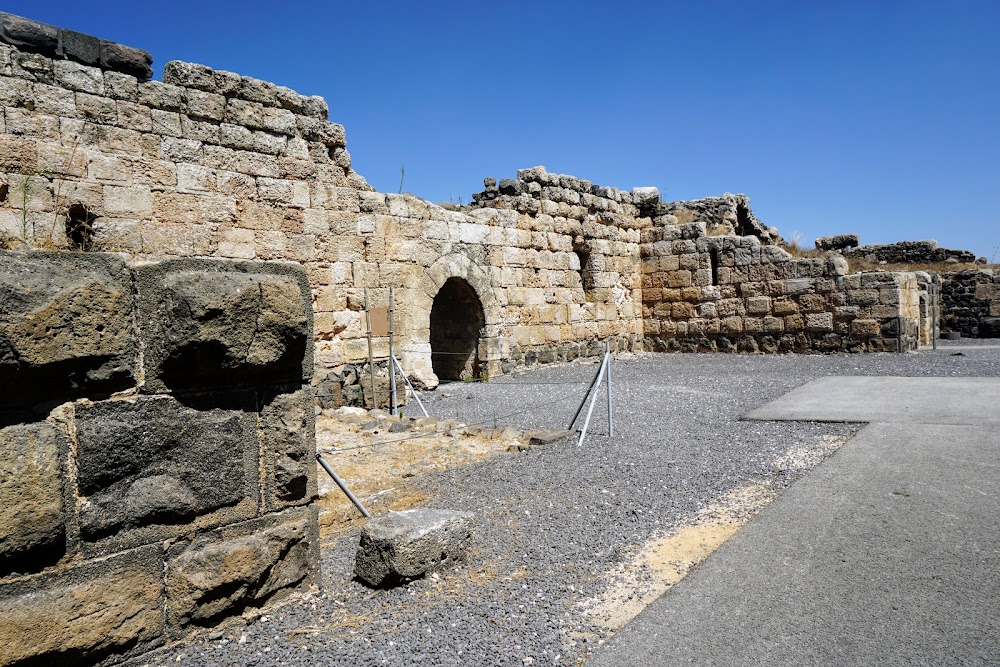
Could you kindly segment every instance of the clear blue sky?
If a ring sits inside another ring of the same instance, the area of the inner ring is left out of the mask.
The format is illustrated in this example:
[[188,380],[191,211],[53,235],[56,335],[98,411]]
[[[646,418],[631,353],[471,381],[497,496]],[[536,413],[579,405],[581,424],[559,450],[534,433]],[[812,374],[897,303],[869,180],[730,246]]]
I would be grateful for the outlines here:
[[807,247],[816,236],[856,231],[864,244],[933,238],[945,247],[966,249],[1000,262],[1000,27],[1000,2],[753,1],[709,2],[317,2],[200,1],[102,2],[15,0],[1,3],[0,9],[145,49],[153,54],[157,78],[167,60],[186,60],[261,78],[328,99],[332,119],[345,125],[355,168],[380,190],[395,193],[405,164],[404,190],[435,202],[470,198],[485,176],[513,177],[516,169],[536,165],[616,187],[658,185],[664,200],[690,199],[730,192],[746,192],[758,217],[787,236],[800,235]]

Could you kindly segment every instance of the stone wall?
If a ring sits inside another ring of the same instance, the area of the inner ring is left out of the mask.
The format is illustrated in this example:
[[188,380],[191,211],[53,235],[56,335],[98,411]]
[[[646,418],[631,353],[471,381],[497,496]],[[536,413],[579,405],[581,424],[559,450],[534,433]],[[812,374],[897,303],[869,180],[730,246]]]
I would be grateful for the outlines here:
[[[968,251],[939,248],[937,242],[933,240],[923,240],[921,241],[905,241],[892,244],[876,244],[862,245],[855,247],[845,247],[839,251],[847,258],[861,258],[873,263],[890,264],[970,263],[977,262],[974,254]],[[819,247],[821,239],[817,239],[817,247]]]
[[182,260],[128,267],[118,256],[98,253],[0,252],[0,664],[92,664],[138,654],[315,584],[318,573],[314,423],[310,299],[304,270],[293,264]]
[[[144,52],[0,14],[0,169],[0,246],[115,251],[139,260],[190,257],[294,261],[308,272],[314,316],[314,389],[331,406],[363,395],[357,385],[368,355],[363,311],[366,291],[372,308],[386,307],[390,288],[395,290],[397,351],[412,380],[431,388],[440,380],[434,369],[490,376],[521,366],[599,354],[607,338],[615,349],[634,349],[692,318],[683,315],[671,324],[662,317],[676,302],[657,303],[660,286],[643,296],[643,272],[650,269],[644,232],[699,221],[728,248],[756,239],[761,249],[781,243],[780,235],[755,217],[744,194],[664,204],[656,188],[640,187],[625,191],[533,167],[498,183],[490,177],[469,207],[440,207],[413,196],[377,193],[351,167],[344,126],[329,121],[326,102],[265,81],[189,63],[167,62],[162,82],[149,80],[149,56]],[[432,332],[432,312],[451,295],[460,294],[464,310],[453,308],[441,330],[458,331],[478,327],[460,347],[468,356],[452,365],[437,363],[434,357],[457,352],[434,348],[445,336]],[[843,306],[827,299],[827,319],[818,316],[819,299],[799,298],[806,310],[779,316],[804,315],[801,332],[794,316],[780,333],[815,341],[822,334],[844,334],[819,322],[847,317],[832,310]],[[754,261],[773,266],[771,253],[740,245]],[[387,338],[375,339],[375,355],[385,367]],[[657,317],[643,319],[643,308],[656,308]],[[763,337],[753,336],[761,350],[772,347]],[[808,347],[844,349],[831,343]],[[879,347],[867,342],[847,349]]]
[[[148,81],[103,60],[78,62],[52,52],[26,50],[0,44],[0,227],[7,245],[120,251],[139,259],[194,256],[296,261],[306,268],[312,288],[318,391],[332,393],[367,355],[362,296],[367,287],[373,308],[386,306],[389,286],[396,289],[400,358],[416,380],[433,387],[430,317],[434,299],[448,280],[459,279],[473,290],[486,318],[476,346],[477,366],[492,375],[516,365],[573,357],[600,348],[598,341],[612,337],[616,348],[631,348],[641,339],[637,221],[630,194],[602,188],[605,196],[580,195],[586,206],[569,203],[577,193],[548,183],[578,180],[531,170],[536,185],[548,178],[533,207],[450,211],[411,196],[376,193],[351,168],[344,127],[327,121],[327,103],[267,82],[188,63],[167,62],[162,82]],[[375,355],[386,356],[386,339],[378,339]]]
[[903,351],[917,348],[920,327],[919,288],[915,274],[878,272],[847,275],[847,261],[835,253],[821,258],[794,258],[777,245],[763,245],[756,236],[707,236],[704,221],[675,225],[668,219],[643,232],[643,271],[644,331],[649,350],[769,352],[840,351]]
[[984,320],[1000,317],[1000,273],[991,269],[977,269],[941,274],[941,329],[960,332],[964,337],[996,337],[998,324],[989,321],[983,326]]

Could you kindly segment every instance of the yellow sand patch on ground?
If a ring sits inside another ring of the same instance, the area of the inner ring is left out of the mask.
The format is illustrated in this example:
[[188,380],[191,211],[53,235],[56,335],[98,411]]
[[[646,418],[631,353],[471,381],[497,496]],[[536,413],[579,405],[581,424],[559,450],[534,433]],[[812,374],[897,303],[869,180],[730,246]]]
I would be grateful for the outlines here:
[[[373,515],[417,507],[429,498],[412,483],[418,478],[429,473],[466,465],[508,452],[525,449],[525,434],[509,429],[487,429],[450,420],[396,418],[342,408],[337,411],[326,411],[317,418],[317,449],[346,485]],[[360,525],[364,518],[321,467],[317,471],[319,482],[320,537],[330,537]],[[409,428],[396,432],[390,431],[394,424],[405,424]]]

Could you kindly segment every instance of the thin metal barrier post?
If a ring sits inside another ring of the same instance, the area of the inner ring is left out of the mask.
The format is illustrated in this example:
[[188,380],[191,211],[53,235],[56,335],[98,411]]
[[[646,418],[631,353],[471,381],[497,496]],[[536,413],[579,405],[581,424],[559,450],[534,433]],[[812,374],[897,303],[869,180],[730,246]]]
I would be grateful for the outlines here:
[[317,453],[316,458],[319,463],[347,497],[365,517],[370,519],[371,515],[361,502],[356,498],[343,481],[334,471],[324,459],[321,454]]
[[603,361],[598,371],[593,378],[582,400],[573,417],[566,428],[566,430],[572,430],[574,425],[587,402],[587,401],[597,382],[603,369]]
[[607,406],[609,430],[609,437],[614,437],[614,425],[612,399],[612,381],[611,364],[612,358],[610,344],[610,339],[606,343],[606,356],[607,362],[606,375],[607,397]]
[[[368,288],[364,287],[364,304],[366,316],[368,353],[370,376],[371,380],[372,400],[372,409],[378,409],[376,389],[374,359],[373,355],[372,340],[371,313],[370,314],[368,295]],[[362,392],[362,400],[363,398],[363,390]]]
[[600,369],[598,373],[596,385],[591,400],[580,437],[576,446],[582,446],[584,442],[599,392],[600,381],[604,374],[608,363],[608,356],[606,355],[602,361]]
[[409,380],[399,361],[395,357],[391,357],[392,361],[399,370],[400,373],[413,395],[420,409],[425,417],[430,416],[421,401],[417,392]]
[[[394,287],[389,287],[389,308],[388,312],[389,322],[389,353],[390,359],[394,359]],[[389,365],[390,395],[390,413],[394,416],[398,416],[397,397],[397,393],[395,377],[395,369],[390,361]]]

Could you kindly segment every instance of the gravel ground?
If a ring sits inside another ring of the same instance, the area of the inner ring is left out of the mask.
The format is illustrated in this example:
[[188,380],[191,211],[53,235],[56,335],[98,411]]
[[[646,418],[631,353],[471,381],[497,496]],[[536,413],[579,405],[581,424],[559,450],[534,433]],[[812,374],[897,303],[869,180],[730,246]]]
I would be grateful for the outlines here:
[[[285,605],[255,622],[202,636],[137,660],[136,665],[577,665],[609,631],[587,624],[580,602],[599,594],[609,586],[607,575],[650,540],[690,521],[703,508],[727,492],[757,482],[781,489],[806,472],[811,462],[789,468],[789,451],[819,451],[823,438],[850,436],[856,425],[739,421],[742,415],[812,379],[828,375],[1000,376],[1000,348],[977,341],[948,341],[936,350],[912,354],[804,355],[645,354],[615,360],[613,371],[616,435],[609,439],[602,395],[587,440],[581,449],[569,444],[535,449],[429,475],[419,481],[433,499],[426,506],[475,511],[480,521],[469,560],[465,566],[388,591],[373,591],[351,579],[357,530],[339,536],[322,548],[323,591]],[[435,416],[521,428],[565,427],[597,366],[589,362],[537,369],[483,384],[454,383],[429,394],[428,408]]]

